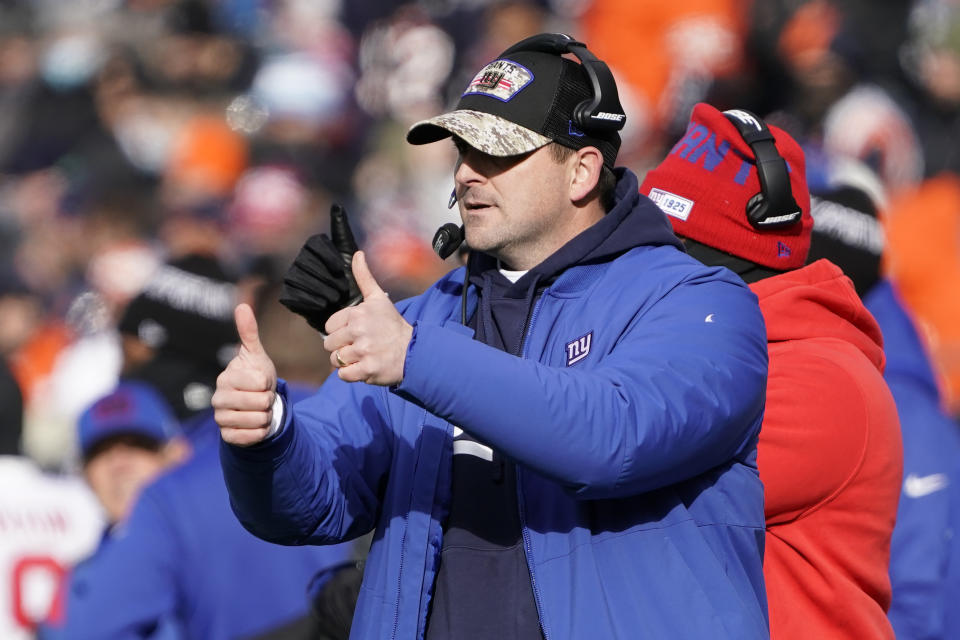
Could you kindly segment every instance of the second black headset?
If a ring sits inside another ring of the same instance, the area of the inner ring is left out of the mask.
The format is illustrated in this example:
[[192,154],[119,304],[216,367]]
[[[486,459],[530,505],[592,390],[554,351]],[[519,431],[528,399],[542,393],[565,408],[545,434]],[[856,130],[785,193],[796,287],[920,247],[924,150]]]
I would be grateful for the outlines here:
[[751,225],[758,230],[773,229],[781,229],[795,224],[801,220],[802,212],[793,195],[789,177],[789,169],[786,162],[776,148],[774,136],[764,122],[754,114],[745,110],[736,109],[723,112],[724,116],[737,128],[738,132],[754,153],[761,191],[750,198],[746,208],[746,216]]

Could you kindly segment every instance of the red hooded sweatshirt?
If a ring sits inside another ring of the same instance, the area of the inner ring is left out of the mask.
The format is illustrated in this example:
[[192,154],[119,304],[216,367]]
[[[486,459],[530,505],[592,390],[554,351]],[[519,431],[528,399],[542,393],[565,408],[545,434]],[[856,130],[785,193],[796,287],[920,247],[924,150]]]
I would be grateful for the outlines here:
[[857,295],[849,279],[831,262],[822,259],[809,266],[751,284],[765,318],[768,336],[769,364],[766,411],[758,445],[758,467],[765,487],[766,543],[764,570],[767,589],[772,639],[863,640],[895,637],[885,614],[890,604],[891,588],[888,576],[889,546],[899,497],[902,469],[902,448],[896,407],[882,375],[884,360],[881,331]]

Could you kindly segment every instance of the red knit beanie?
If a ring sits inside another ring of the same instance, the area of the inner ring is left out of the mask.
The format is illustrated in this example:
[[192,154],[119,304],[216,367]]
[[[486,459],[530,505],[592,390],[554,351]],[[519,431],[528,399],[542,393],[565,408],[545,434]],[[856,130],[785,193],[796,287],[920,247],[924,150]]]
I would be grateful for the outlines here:
[[648,196],[666,213],[677,234],[764,266],[779,270],[798,268],[805,265],[813,222],[810,212],[810,199],[806,183],[804,154],[798,144],[785,132],[774,126],[768,127],[774,137],[776,149],[786,162],[793,196],[803,213],[799,222],[785,228],[760,230],[751,224],[746,214],[748,201],[761,190],[753,151],[734,125],[717,109],[705,103],[695,105],[686,133],[659,165],[648,173],[640,189],[641,193]]

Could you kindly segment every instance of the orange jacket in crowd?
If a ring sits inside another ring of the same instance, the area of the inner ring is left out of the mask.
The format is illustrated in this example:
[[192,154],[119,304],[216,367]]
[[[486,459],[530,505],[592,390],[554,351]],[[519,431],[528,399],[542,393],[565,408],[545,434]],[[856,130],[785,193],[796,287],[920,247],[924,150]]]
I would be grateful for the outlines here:
[[884,221],[887,241],[886,267],[901,296],[924,333],[939,380],[948,410],[955,415],[960,413],[960,177],[954,174],[943,174],[925,182],[916,189],[899,195],[893,202]]

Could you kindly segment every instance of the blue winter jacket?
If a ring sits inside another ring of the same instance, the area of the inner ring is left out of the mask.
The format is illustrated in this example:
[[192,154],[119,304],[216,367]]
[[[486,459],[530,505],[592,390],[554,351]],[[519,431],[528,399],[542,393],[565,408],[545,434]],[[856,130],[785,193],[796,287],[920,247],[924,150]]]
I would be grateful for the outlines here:
[[865,296],[865,304],[882,329],[887,363],[884,376],[895,399],[902,430],[904,461],[904,479],[891,546],[890,569],[892,600],[888,615],[899,640],[960,638],[960,621],[954,613],[957,602],[949,594],[960,589],[960,573],[956,561],[960,554],[960,537],[953,530],[960,522],[957,502],[960,495],[960,427],[944,412],[930,362],[916,330],[890,282],[882,281]]
[[[545,639],[727,638],[739,640],[768,637],[762,562],[764,526],[762,488],[756,469],[756,442],[762,416],[767,362],[765,330],[756,299],[740,279],[724,269],[704,267],[672,245],[640,244],[566,268],[541,294],[532,312],[521,359],[476,341],[459,322],[463,268],[450,273],[422,295],[398,305],[413,329],[401,384],[394,388],[345,383],[333,375],[316,395],[292,407],[279,436],[251,449],[221,445],[221,459],[235,512],[246,527],[266,539],[297,544],[328,544],[375,531],[350,638],[375,640],[422,638],[441,546],[442,526],[449,500],[453,424],[516,461],[522,533],[537,607]],[[637,192],[636,177],[628,172],[618,182],[619,204],[597,225],[608,225],[611,238],[644,238],[647,226],[667,224],[658,208]]]
[[145,488],[125,526],[72,576],[67,594],[65,619],[59,637],[75,640],[111,640],[158,637],[158,629],[178,626],[183,639],[210,640],[247,638],[287,625],[309,614],[307,587],[316,572],[346,560],[350,546],[289,548],[264,542],[245,531],[232,514],[217,455],[219,434],[210,412],[206,413],[194,442],[196,449],[190,459]]

